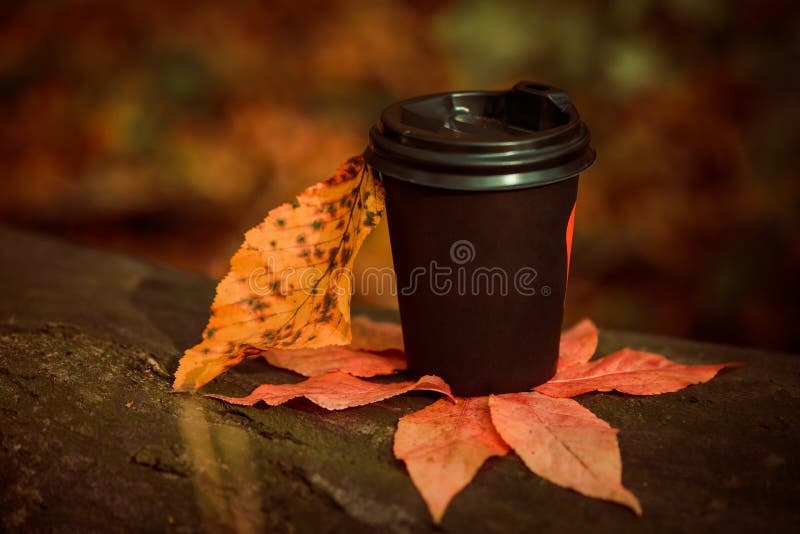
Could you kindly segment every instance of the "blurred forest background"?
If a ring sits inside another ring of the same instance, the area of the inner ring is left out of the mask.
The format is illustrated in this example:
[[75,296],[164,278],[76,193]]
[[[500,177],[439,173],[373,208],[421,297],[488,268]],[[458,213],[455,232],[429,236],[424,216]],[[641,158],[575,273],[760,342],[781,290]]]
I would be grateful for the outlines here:
[[[222,275],[245,230],[260,221],[269,209],[326,176],[344,159],[363,150],[368,130],[384,106],[397,99],[442,90],[508,88],[520,79],[536,80],[567,88],[592,131],[599,161],[581,180],[566,321],[588,314],[602,326],[800,351],[800,138],[800,4],[792,1],[666,0],[452,0],[446,1],[324,0],[137,2],[4,0],[0,13],[0,222],[27,227],[101,247],[139,254],[215,277]],[[391,266],[387,232],[384,224],[367,242],[358,265]],[[392,297],[360,296],[361,303],[395,307]]]

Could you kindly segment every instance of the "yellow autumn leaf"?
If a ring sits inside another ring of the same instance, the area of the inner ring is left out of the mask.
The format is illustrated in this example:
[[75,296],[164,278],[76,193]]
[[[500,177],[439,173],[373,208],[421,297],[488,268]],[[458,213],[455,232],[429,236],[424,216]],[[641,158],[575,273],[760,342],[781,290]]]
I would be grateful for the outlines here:
[[247,350],[316,348],[331,345],[344,345],[350,343],[350,306],[353,261],[364,239],[379,221],[384,207],[383,187],[361,157],[354,157],[341,166],[331,178],[307,188],[294,202],[284,204],[272,210],[263,222],[246,233],[244,243],[232,258],[230,271],[218,286],[202,342],[184,353],[172,387],[177,390],[190,390],[199,388],[230,367],[242,361]]

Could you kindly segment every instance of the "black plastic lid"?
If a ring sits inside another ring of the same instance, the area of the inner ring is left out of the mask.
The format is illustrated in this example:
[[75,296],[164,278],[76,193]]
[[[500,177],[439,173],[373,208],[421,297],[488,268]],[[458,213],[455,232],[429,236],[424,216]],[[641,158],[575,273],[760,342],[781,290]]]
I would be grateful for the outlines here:
[[423,96],[395,103],[384,110],[377,124],[371,128],[365,157],[368,163],[380,173],[419,184],[448,189],[473,190],[492,190],[513,189],[547,184],[572,177],[589,167],[595,159],[588,130],[566,93],[560,89],[529,82],[521,82],[509,91],[486,91],[445,93]]

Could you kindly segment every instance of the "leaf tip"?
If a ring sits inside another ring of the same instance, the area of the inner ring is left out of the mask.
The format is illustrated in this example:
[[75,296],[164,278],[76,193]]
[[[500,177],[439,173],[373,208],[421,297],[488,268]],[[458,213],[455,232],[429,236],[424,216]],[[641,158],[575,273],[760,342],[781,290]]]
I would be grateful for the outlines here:
[[172,393],[192,393],[196,391],[196,388],[191,387],[184,384],[178,384],[176,380],[172,387]]
[[182,367],[184,366],[180,365],[178,369],[175,373],[175,377],[172,384],[172,388],[173,392],[179,393],[196,391],[197,388],[191,383],[186,381],[186,371]]
[[622,493],[618,502],[624,505],[634,512],[637,517],[642,517],[643,513],[643,510],[639,501],[637,497],[630,491],[623,487],[622,489]]
[[435,375],[423,375],[416,383],[415,389],[432,391],[441,393],[447,397],[453,402],[457,401],[451,390],[450,386],[441,378]]
[[229,404],[240,405],[252,405],[253,403],[246,402],[250,399],[247,397],[241,397],[243,398],[236,397],[232,397],[218,394],[206,393],[202,395],[207,398],[211,398],[225,402]]
[[435,507],[429,507],[429,512],[430,510],[432,520],[435,525],[440,525],[447,507],[447,503],[443,506],[434,508]]

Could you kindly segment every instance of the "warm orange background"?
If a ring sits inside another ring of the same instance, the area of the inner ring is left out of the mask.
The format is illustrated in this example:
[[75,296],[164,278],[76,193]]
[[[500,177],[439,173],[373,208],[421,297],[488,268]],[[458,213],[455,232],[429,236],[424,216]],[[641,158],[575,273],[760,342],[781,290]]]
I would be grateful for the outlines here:
[[[244,2],[139,0],[135,2],[67,1],[5,2],[0,25],[0,184],[0,219],[88,243],[149,256],[180,267],[220,276],[245,229],[259,221],[269,208],[327,175],[339,162],[363,149],[367,130],[385,104],[420,93],[465,88],[506,88],[525,78],[568,88],[593,133],[599,161],[581,180],[567,309],[568,321],[589,314],[601,325],[800,351],[798,192],[800,102],[798,98],[800,13],[792,1],[630,1],[521,0]],[[391,265],[384,224],[366,244],[358,265]],[[393,306],[392,299],[372,299],[373,304]]]

